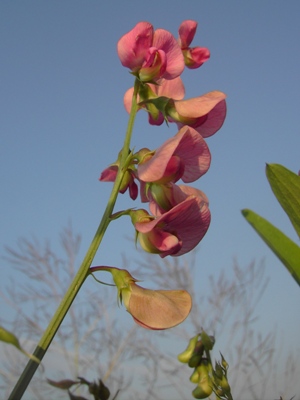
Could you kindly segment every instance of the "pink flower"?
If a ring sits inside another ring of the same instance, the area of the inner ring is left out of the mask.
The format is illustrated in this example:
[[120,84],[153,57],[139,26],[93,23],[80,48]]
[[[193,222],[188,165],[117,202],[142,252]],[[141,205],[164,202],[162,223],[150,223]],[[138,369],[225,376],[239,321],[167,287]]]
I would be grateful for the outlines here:
[[[187,125],[192,127],[205,138],[211,136],[219,130],[223,124],[226,116],[226,104],[225,100],[226,96],[222,91],[213,91],[198,97],[185,100],[182,100],[184,96],[184,87],[180,78],[169,81],[163,80],[157,85],[145,85],[147,89],[143,88],[143,92],[138,99],[140,108],[144,108],[148,111],[149,117],[149,123],[153,125],[161,125],[166,120],[177,123],[178,128]],[[125,93],[124,100],[125,107],[128,113],[130,112],[133,92],[133,87]]]
[[137,237],[143,249],[148,252],[158,254],[163,258],[168,255],[179,256],[190,251],[201,241],[209,227],[210,221],[210,213],[207,202],[201,197],[194,194],[188,196],[182,201],[166,212],[155,218],[150,215],[144,210],[130,211],[131,218],[137,232]]
[[209,149],[204,139],[200,136],[196,130],[184,125],[174,137],[169,139],[160,147],[156,150],[153,156],[145,156],[145,160],[140,162],[137,169],[138,173],[138,177],[141,181],[158,183],[177,182],[180,178],[185,182],[192,182],[196,180],[206,173],[210,166],[211,158]]
[[[119,192],[123,195],[125,193],[127,189],[129,189],[129,193],[132,200],[136,199],[138,195],[138,187],[134,180],[136,178],[134,169],[130,168],[128,168],[125,173],[122,181],[121,184]],[[102,171],[99,181],[106,182],[114,182],[116,178],[118,171],[118,165],[117,163],[109,166],[109,167]]]
[[[149,99],[170,98],[176,100],[180,100],[184,98],[185,93],[185,89],[182,81],[180,77],[178,77],[171,80],[162,79],[156,84],[146,84],[142,87],[138,96],[138,101],[140,108],[144,108],[148,111],[149,123],[152,125],[160,125],[164,122],[165,118],[162,112],[156,107],[154,103],[148,102]],[[133,87],[126,91],[124,98],[124,105],[127,112],[130,113],[132,101],[133,91]]]
[[177,77],[183,72],[184,66],[184,59],[179,45],[171,33],[165,30],[161,29],[154,30],[153,26],[147,22],[139,22],[136,26],[119,40],[117,47],[119,57],[123,66],[127,67],[144,82],[154,82],[161,78],[169,79],[173,79]]
[[201,190],[185,185],[177,185],[172,183],[167,185],[155,185],[151,190],[147,192],[150,212],[157,217],[172,209],[174,207],[180,203],[184,201],[190,196],[195,196],[199,202],[203,202],[208,206],[209,202],[207,197]]
[[194,48],[189,47],[193,39],[196,32],[197,26],[197,22],[192,20],[183,21],[179,28],[179,39],[178,41],[183,53],[185,64],[188,68],[193,69],[199,68],[200,66],[210,58],[210,53],[208,49],[204,47],[192,47]]
[[90,268],[91,273],[98,271],[107,271],[111,273],[118,290],[118,300],[124,303],[127,310],[132,316],[136,323],[146,329],[161,330],[171,328],[183,322],[189,314],[192,306],[191,296],[184,290],[155,290],[145,289],[135,283],[138,281],[127,271],[113,267],[107,267],[102,266]]

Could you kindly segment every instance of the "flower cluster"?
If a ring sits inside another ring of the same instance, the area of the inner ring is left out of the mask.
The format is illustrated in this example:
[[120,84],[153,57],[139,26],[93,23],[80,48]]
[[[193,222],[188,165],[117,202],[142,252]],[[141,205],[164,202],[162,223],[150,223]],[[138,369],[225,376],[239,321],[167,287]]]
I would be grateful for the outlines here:
[[[144,109],[148,114],[150,125],[160,125],[165,121],[169,123],[176,123],[179,130],[174,137],[170,138],[156,150],[144,148],[128,155],[125,171],[119,189],[124,194],[128,188],[131,199],[136,200],[140,191],[141,201],[149,204],[149,211],[142,209],[135,210],[131,209],[121,213],[130,216],[136,231],[136,237],[144,251],[158,254],[162,257],[169,256],[179,256],[192,250],[203,238],[210,224],[210,214],[207,197],[201,190],[178,183],[179,179],[184,183],[194,182],[208,171],[212,159],[205,139],[218,131],[224,122],[226,112],[225,93],[213,91],[192,99],[184,99],[185,89],[180,76],[185,67],[192,69],[200,67],[210,56],[208,48],[190,47],[198,25],[195,21],[187,20],[180,25],[178,41],[169,31],[161,29],[155,30],[149,22],[140,22],[119,40],[117,48],[122,65],[128,67],[139,83],[136,95],[138,109]],[[115,181],[118,172],[121,153],[117,161],[104,170],[100,177],[100,181]],[[131,112],[134,87],[125,92],[124,103],[127,112]]]
[[215,342],[214,336],[208,336],[205,331],[203,331],[192,338],[191,338],[186,349],[178,355],[178,359],[180,362],[188,364],[189,367],[195,369],[190,377],[190,381],[195,384],[198,384],[192,393],[193,397],[197,399],[204,399],[209,397],[214,392],[217,398],[228,400],[232,400],[231,389],[227,377],[228,364],[221,353],[221,362],[215,362],[215,368],[212,364],[210,352],[213,349]]

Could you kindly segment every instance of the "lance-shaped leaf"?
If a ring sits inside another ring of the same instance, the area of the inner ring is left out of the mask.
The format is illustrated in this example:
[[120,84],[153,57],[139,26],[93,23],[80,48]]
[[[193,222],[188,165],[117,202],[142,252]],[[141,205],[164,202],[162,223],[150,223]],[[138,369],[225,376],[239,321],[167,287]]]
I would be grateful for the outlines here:
[[40,360],[38,358],[31,354],[27,352],[22,348],[18,339],[14,334],[4,328],[0,326],[0,341],[1,341],[5,342],[14,346],[20,351],[28,357],[39,364],[40,362]]
[[294,278],[300,286],[300,247],[298,246],[290,239],[277,228],[265,219],[260,216],[252,211],[247,209],[242,210],[243,215],[246,219],[270,248],[277,256],[282,262]]
[[266,174],[272,189],[277,199],[288,216],[298,235],[300,238],[300,176],[299,176],[286,168],[278,164],[270,164],[266,166]]

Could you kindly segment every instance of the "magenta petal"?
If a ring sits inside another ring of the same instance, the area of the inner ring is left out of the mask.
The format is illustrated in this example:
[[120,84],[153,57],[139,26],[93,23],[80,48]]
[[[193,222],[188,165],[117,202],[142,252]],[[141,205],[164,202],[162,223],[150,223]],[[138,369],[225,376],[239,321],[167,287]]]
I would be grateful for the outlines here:
[[157,120],[156,118],[155,120],[149,112],[148,115],[148,119],[150,124],[153,125],[158,126],[162,125],[165,120],[165,119],[162,113],[160,112],[159,112]]
[[118,167],[116,166],[111,166],[107,168],[102,172],[100,177],[99,180],[105,182],[114,182],[118,171]]
[[142,65],[146,57],[148,50],[152,45],[153,37],[153,27],[150,23],[146,22],[139,22],[133,29],[126,34],[122,36],[117,45],[117,49],[119,57],[123,66],[127,67],[133,71],[139,69]]

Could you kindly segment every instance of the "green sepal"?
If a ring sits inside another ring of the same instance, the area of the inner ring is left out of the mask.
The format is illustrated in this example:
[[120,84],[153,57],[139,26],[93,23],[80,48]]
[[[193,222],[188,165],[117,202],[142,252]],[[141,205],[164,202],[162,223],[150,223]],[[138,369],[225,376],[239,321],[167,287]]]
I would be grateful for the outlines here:
[[[139,101],[139,105],[146,105],[148,110],[152,112],[151,113],[154,117],[155,119],[155,112],[153,115],[153,107],[151,107],[151,105],[155,106],[156,109],[161,112],[166,122],[168,122],[167,117],[167,110],[169,103],[173,100],[169,98],[164,96],[159,96],[161,97],[151,98],[147,99],[140,102]],[[158,119],[158,113],[157,115],[156,119],[157,117]]]

